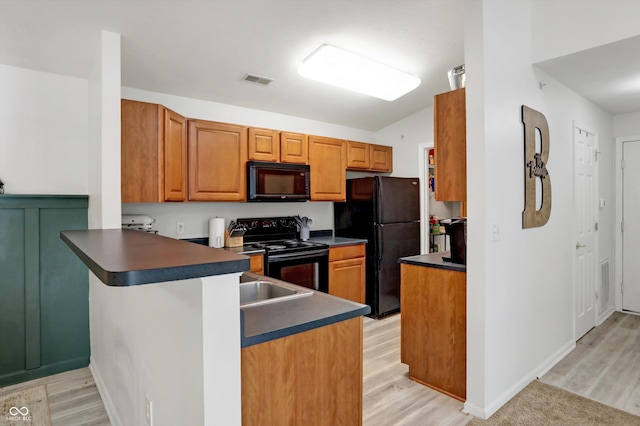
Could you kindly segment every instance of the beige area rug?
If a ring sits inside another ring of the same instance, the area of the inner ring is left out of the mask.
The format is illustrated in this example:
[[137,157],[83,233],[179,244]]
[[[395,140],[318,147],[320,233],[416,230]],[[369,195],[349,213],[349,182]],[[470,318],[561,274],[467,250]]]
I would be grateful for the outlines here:
[[51,422],[46,387],[43,385],[15,392],[0,396],[0,425],[21,426],[51,426]]
[[536,380],[529,385],[508,402],[487,420],[474,419],[467,424],[473,426],[488,425],[492,426],[505,425],[547,425],[551,426],[560,425],[601,426],[605,425],[618,426],[627,426],[640,425],[640,417],[634,415],[546,384]]

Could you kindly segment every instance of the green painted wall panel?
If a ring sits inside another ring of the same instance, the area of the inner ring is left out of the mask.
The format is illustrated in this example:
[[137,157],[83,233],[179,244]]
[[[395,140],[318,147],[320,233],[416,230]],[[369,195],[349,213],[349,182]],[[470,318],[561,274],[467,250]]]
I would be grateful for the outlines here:
[[64,196],[18,195],[0,195],[0,387],[89,365],[89,339],[88,272],[81,262],[61,240],[59,235],[62,230],[87,229],[88,196]]
[[60,231],[67,230],[87,229],[87,209],[41,209],[40,214],[40,269],[41,321],[41,347],[43,364],[51,364],[73,358],[89,356],[89,331],[88,274],[86,267],[60,238]]
[[0,209],[0,378],[13,371],[25,369],[25,318],[24,271],[25,267],[24,244],[24,209]]

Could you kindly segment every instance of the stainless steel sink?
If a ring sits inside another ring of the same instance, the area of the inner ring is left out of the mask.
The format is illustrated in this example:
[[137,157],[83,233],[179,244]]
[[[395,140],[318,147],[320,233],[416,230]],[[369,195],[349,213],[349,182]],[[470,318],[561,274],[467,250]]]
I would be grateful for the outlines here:
[[240,306],[245,307],[277,302],[299,297],[311,295],[313,291],[295,287],[291,287],[278,283],[267,281],[252,281],[240,284]]

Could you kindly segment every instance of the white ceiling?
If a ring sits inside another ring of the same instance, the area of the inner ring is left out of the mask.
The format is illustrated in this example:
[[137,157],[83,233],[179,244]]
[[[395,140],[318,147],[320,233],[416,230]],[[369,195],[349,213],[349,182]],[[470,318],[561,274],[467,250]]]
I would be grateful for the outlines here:
[[[431,105],[435,94],[449,90],[447,70],[464,62],[463,21],[463,0],[141,0],[0,0],[0,63],[20,67],[87,78],[97,50],[99,31],[103,29],[121,34],[123,86],[248,107],[375,131]],[[296,73],[302,60],[323,43],[330,43],[396,67],[423,79],[418,89],[393,102],[387,102],[304,79]],[[596,50],[590,58],[588,72],[574,73],[571,68],[585,58],[572,55],[542,64],[543,69],[613,113],[640,111],[640,96],[628,99],[614,91],[588,90],[594,87],[605,87],[603,82],[620,69],[619,61],[638,70],[638,54],[631,61],[627,55],[600,61]],[[275,79],[267,87],[242,80],[247,73]],[[630,47],[638,53],[638,41]]]

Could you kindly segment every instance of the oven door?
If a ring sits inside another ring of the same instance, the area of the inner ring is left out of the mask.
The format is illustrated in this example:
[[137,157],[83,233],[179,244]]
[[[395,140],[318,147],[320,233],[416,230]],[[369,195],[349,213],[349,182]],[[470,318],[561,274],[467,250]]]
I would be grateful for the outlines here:
[[322,249],[310,251],[272,255],[267,255],[266,275],[284,281],[327,293],[328,289],[328,249]]

